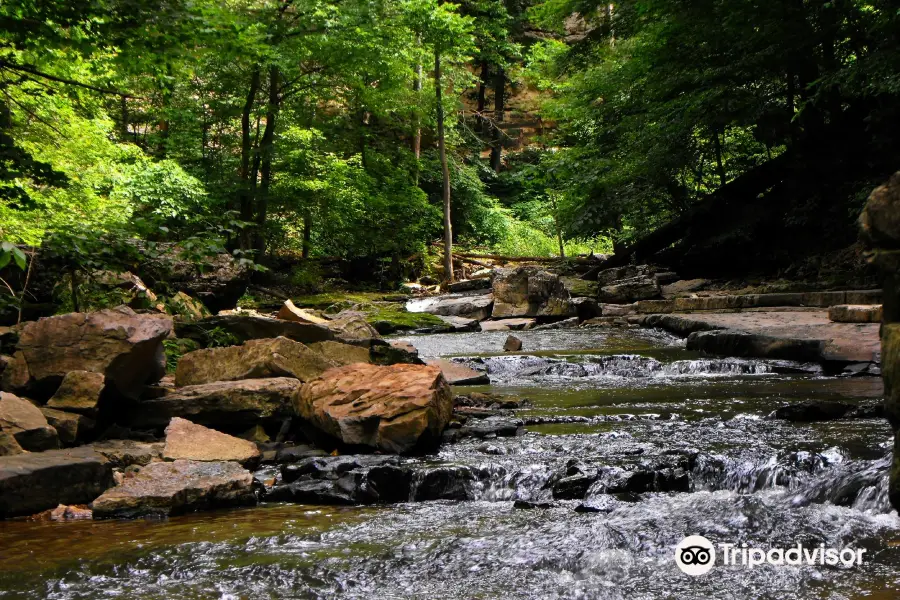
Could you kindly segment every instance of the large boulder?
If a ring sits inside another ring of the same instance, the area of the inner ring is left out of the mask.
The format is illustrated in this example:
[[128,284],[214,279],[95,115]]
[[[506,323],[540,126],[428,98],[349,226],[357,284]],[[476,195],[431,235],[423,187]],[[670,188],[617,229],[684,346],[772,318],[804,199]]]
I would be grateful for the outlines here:
[[[56,430],[48,424],[47,420],[39,408],[30,402],[10,393],[0,392],[0,432],[12,437],[21,449],[35,452],[59,448],[59,440]],[[12,451],[6,450],[10,453],[15,453],[15,446],[12,446]]]
[[46,407],[92,416],[98,412],[100,400],[105,386],[105,378],[103,374],[86,371],[71,371],[64,376],[60,386],[48,402]]
[[121,439],[113,439],[96,442],[90,445],[93,450],[107,459],[113,468],[125,468],[132,465],[144,466],[152,462],[161,461],[164,444]]
[[255,505],[257,500],[253,488],[253,475],[235,462],[208,462],[184,460],[177,460],[173,462],[156,462],[143,467],[134,476],[126,478],[123,483],[107,491],[93,501],[92,506],[94,518],[129,518],[149,516],[160,517],[222,507]]
[[103,374],[107,384],[123,395],[136,396],[144,385],[158,381],[165,373],[165,357],[162,341],[172,332],[172,320],[163,316],[137,314],[127,306],[90,313],[72,313],[40,319],[22,327],[17,347],[25,362],[36,390],[49,396],[59,387],[66,374],[72,371],[87,371]]
[[144,399],[134,404],[127,414],[128,424],[136,428],[164,428],[173,417],[181,417],[206,426],[233,432],[244,431],[255,424],[279,421],[292,415],[291,397],[301,382],[294,378],[271,378],[216,382],[179,388],[158,398]]
[[326,327],[314,324],[289,321],[247,314],[227,314],[191,321],[175,320],[175,332],[178,338],[192,339],[204,346],[215,345],[211,343],[216,336],[226,337],[231,344],[239,344],[249,340],[285,337],[306,344],[336,339],[335,334]]
[[399,364],[390,366],[352,365],[329,370],[316,380],[303,384],[294,397],[294,407],[298,415],[319,432],[347,446],[361,447],[393,453],[402,453],[429,447],[438,443],[442,432],[451,418],[452,400],[449,386],[438,367]]
[[543,316],[560,317],[576,316],[575,308],[571,301],[569,292],[558,276],[535,266],[525,266],[512,269],[495,269],[492,281],[494,298],[492,313],[494,319],[513,317],[539,317]]
[[225,461],[234,461],[248,468],[254,468],[259,462],[261,454],[255,443],[207,428],[182,418],[174,417],[166,429],[166,439],[163,456],[166,460]]
[[491,316],[494,299],[493,294],[475,294],[461,293],[413,300],[406,304],[407,312],[422,312],[442,316],[460,317],[479,321],[487,319]]
[[53,450],[45,452],[23,454],[15,456],[0,457],[0,518],[34,514],[64,504],[87,504],[113,485],[112,468],[105,458],[88,447],[81,447],[68,450]]
[[175,385],[180,387],[222,381],[278,377],[292,377],[306,382],[338,364],[303,344],[283,337],[272,339],[250,340],[239,346],[234,346],[204,349],[185,354],[178,362],[175,378]]
[[444,377],[450,385],[485,385],[490,383],[488,375],[461,364],[448,359],[435,358],[426,360],[426,364],[436,367],[440,369]]
[[860,216],[859,221],[862,235],[865,241],[873,248],[888,249],[900,249],[900,171],[892,176],[888,182],[874,190],[869,197],[866,205]]

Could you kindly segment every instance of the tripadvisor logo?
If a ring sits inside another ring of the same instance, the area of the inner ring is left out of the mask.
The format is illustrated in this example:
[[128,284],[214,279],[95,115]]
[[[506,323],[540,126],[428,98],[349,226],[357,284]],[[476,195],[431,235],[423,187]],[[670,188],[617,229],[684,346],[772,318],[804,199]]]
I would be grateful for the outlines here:
[[707,538],[700,536],[689,536],[680,542],[675,550],[675,557],[676,563],[681,571],[689,575],[697,576],[706,574],[712,569],[715,563],[715,550],[713,545]]
[[[742,566],[750,569],[763,565],[780,566],[821,565],[852,567],[862,565],[865,550],[847,547],[842,549],[826,548],[824,544],[810,548],[799,543],[787,549],[775,548],[767,550],[749,547],[745,544],[719,543],[718,547],[722,555],[722,565],[727,566]],[[674,555],[676,563],[680,570],[688,575],[697,576],[707,574],[716,564],[716,549],[708,539],[702,536],[688,536],[676,546]]]

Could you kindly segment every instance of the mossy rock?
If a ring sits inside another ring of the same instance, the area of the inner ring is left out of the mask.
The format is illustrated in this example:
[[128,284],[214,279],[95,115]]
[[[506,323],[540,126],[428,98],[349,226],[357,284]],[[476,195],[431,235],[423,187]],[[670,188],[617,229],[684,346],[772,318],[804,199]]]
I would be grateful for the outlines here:
[[367,321],[380,333],[384,335],[399,331],[404,331],[422,329],[445,329],[449,331],[451,327],[438,317],[428,313],[413,313],[406,311],[401,304],[392,304],[390,305],[370,305],[362,309]]

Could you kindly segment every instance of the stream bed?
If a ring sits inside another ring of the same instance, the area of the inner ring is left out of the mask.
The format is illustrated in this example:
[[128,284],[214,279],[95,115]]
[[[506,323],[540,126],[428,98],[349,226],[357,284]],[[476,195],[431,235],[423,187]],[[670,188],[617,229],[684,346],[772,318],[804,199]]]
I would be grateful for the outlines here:
[[[492,385],[455,390],[500,393],[529,400],[514,416],[527,424],[522,435],[486,439],[468,438],[442,447],[436,456],[409,460],[466,472],[460,499],[359,507],[318,506],[269,503],[257,507],[174,517],[164,521],[0,522],[0,598],[94,599],[418,598],[783,599],[893,599],[900,595],[900,520],[888,505],[886,490],[891,434],[885,419],[861,418],[799,424],[765,417],[784,404],[814,400],[877,402],[882,394],[881,379],[825,377],[816,366],[776,361],[704,358],[684,351],[681,341],[654,330],[578,329],[517,332],[525,351],[512,357],[500,352],[507,332],[406,336],[427,357],[449,357],[490,374]],[[687,535],[704,535],[713,542],[762,547],[852,547],[866,550],[864,565],[856,566],[716,566],[709,574],[695,578],[677,569],[672,550]]]

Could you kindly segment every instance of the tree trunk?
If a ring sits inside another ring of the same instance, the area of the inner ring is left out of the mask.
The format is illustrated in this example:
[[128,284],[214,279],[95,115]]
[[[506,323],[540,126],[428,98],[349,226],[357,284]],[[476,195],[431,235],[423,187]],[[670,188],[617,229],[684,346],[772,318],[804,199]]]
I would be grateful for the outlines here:
[[437,110],[437,126],[438,146],[443,178],[444,232],[444,264],[445,280],[450,283],[454,282],[452,258],[452,235],[451,212],[450,177],[445,145],[444,114],[442,103],[442,92],[440,51],[436,49],[434,73]]
[[[421,154],[421,148],[422,132],[419,114],[416,111],[415,122],[415,130],[412,144],[412,148],[416,161],[414,177],[415,185],[418,185],[420,167],[419,163]],[[413,85],[414,92],[416,92],[416,102],[418,103],[423,84],[423,65],[420,63],[416,65],[416,76]],[[421,45],[421,39],[418,38],[419,45]]]
[[250,180],[250,170],[252,145],[251,134],[251,115],[260,83],[260,74],[259,69],[255,68],[251,75],[250,85],[241,116],[241,158],[239,174],[239,180],[238,202],[234,208],[238,210],[243,220],[251,220],[246,217],[252,209],[252,202]]
[[495,172],[499,172],[501,166],[502,152],[502,133],[500,126],[504,119],[504,101],[506,77],[503,69],[498,66],[494,79],[494,117],[493,134],[490,162],[492,168]]
[[484,115],[486,100],[486,94],[487,82],[489,75],[489,66],[486,60],[481,62],[481,71],[478,86],[476,111],[477,115],[478,128],[481,134],[486,136],[489,132],[489,125],[490,121]]
[[260,171],[260,185],[257,199],[256,222],[256,241],[255,248],[260,256],[264,253],[266,241],[264,228],[267,220],[268,194],[272,176],[272,165],[274,153],[274,136],[280,101],[279,95],[280,75],[278,68],[273,66],[269,70],[269,95],[266,116],[266,124],[260,147],[261,166]]

